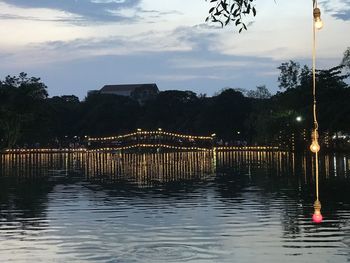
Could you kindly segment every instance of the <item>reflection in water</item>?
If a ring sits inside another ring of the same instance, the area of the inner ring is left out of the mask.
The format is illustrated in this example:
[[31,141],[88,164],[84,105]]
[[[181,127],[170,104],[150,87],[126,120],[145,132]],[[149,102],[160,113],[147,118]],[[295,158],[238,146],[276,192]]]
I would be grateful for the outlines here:
[[24,154],[0,154],[0,176],[6,176],[26,178],[31,178],[46,177],[53,173],[62,173],[66,171],[73,171],[77,168],[80,168],[78,163],[84,162],[86,156],[82,153],[28,153]]
[[0,258],[2,262],[120,262],[277,262],[283,260],[287,262],[350,262],[350,207],[349,182],[350,156],[342,154],[331,154],[320,157],[320,187],[325,221],[319,226],[312,223],[309,216],[313,213],[314,181],[311,171],[313,157],[283,152],[194,152],[121,154],[101,153],[0,155]]
[[[272,152],[246,151],[208,152],[179,152],[157,153],[141,153],[137,154],[127,153],[102,153],[98,152],[80,153],[4,154],[0,155],[0,176],[29,178],[48,177],[52,175],[70,175],[74,173],[80,173],[90,180],[113,181],[119,181],[123,180],[130,181],[143,185],[154,182],[162,183],[183,180],[188,180],[204,178],[217,172],[235,171],[250,174],[255,170],[263,171],[267,174],[275,176],[287,175],[302,177],[305,183],[313,179],[313,159],[312,155],[298,155],[287,152]],[[320,177],[330,178],[339,176],[347,178],[350,168],[350,158],[346,154],[333,154],[320,156]]]
[[149,184],[170,182],[182,180],[191,180],[203,178],[214,173],[213,156],[212,152],[172,152],[163,154],[155,153],[127,154],[91,153],[87,155],[87,159],[84,165],[86,176],[90,179],[101,180],[105,182],[110,181],[114,182],[120,180],[136,182],[141,186]]

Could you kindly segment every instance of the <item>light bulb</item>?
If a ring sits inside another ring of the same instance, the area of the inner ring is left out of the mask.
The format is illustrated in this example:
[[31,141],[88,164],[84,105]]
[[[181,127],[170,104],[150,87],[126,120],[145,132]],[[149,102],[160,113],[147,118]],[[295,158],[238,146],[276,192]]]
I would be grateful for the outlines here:
[[321,13],[320,9],[316,7],[317,8],[314,8],[313,12],[314,20],[314,24],[315,28],[319,30],[323,27],[323,23],[321,19]]
[[314,24],[315,28],[319,30],[323,28],[323,21],[319,18],[317,19],[316,19]]
[[314,213],[312,217],[313,222],[316,223],[321,223],[323,221],[323,217],[321,213],[321,204],[319,200],[317,199],[314,203]]
[[320,145],[319,145],[317,140],[314,139],[312,142],[311,146],[310,147],[311,152],[316,153],[318,153],[320,150]]
[[321,223],[323,221],[323,217],[320,211],[321,210],[315,210],[313,215],[312,218],[313,222],[316,223]]

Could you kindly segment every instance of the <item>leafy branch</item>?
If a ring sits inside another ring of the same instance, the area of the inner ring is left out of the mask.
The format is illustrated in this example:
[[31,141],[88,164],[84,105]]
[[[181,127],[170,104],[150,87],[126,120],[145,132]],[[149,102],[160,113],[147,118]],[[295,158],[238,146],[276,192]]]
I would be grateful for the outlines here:
[[235,27],[239,27],[239,32],[240,34],[243,30],[247,30],[247,26],[243,20],[245,16],[252,14],[255,18],[257,12],[253,4],[255,0],[205,0],[211,2],[212,6],[209,10],[209,14],[207,18],[206,17],[206,22],[211,21],[209,22],[219,23],[223,27],[233,23]]

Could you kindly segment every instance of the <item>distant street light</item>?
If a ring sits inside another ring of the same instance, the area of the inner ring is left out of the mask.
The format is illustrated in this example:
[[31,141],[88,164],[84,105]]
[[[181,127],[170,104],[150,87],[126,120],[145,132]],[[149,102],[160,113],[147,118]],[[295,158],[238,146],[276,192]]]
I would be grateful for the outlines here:
[[301,122],[302,121],[302,117],[301,116],[297,116],[296,119],[297,122]]

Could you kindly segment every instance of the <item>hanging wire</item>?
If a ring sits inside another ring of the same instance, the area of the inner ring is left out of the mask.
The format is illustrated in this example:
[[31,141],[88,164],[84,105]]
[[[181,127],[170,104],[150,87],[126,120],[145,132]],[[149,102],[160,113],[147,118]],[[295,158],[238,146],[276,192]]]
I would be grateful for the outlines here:
[[[314,125],[313,138],[313,142],[316,142],[318,145],[318,129],[319,127],[317,119],[317,109],[316,88],[316,34],[315,21],[313,17],[313,38],[312,59],[312,66],[313,94],[313,117]],[[318,185],[319,169],[318,151],[315,151],[315,161],[316,187],[316,199],[319,200],[319,189]],[[317,8],[317,1],[313,0],[313,9]]]
[[317,109],[316,86],[316,31],[316,18],[320,19],[320,12],[317,6],[317,0],[313,0],[313,35],[312,58],[312,76],[313,110],[313,115],[314,127],[312,135],[312,144],[310,148],[315,155],[315,173],[316,195],[316,200],[314,203],[314,208],[313,221],[316,223],[322,223],[321,204],[319,198],[319,157],[318,153],[320,149],[318,142],[318,129],[319,127],[317,119]]

